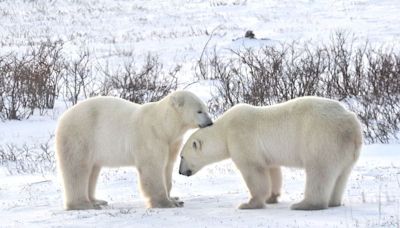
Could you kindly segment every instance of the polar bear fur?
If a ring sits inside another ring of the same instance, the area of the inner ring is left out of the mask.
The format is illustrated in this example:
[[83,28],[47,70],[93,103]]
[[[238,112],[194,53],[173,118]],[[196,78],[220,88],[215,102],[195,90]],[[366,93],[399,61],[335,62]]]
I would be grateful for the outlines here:
[[263,107],[258,107],[242,104],[234,106],[218,119],[213,126],[198,130],[192,134],[183,147],[181,155],[180,174],[189,176],[194,174],[205,165],[225,159],[231,158],[241,173],[251,195],[249,202],[240,205],[240,209],[264,208],[267,197],[269,201],[275,201],[280,192],[281,180],[280,166],[304,168],[306,173],[306,182],[304,200],[290,207],[295,210],[317,210],[340,205],[347,180],[354,164],[358,158],[362,144],[362,134],[360,124],[355,114],[345,109],[339,102],[328,99],[313,97],[302,97],[280,104]]
[[182,206],[183,203],[175,198],[170,197],[172,169],[181,145],[183,135],[188,129],[208,126],[212,124],[206,107],[203,102],[192,93],[185,91],[177,91],[157,102],[153,102],[141,105],[113,97],[99,97],[91,98],[77,104],[65,112],[59,120],[56,132],[56,153],[58,165],[63,180],[65,209],[69,210],[88,209],[99,209],[101,205],[107,205],[106,201],[95,199],[95,191],[97,179],[102,167],[136,166],[139,174],[140,186],[143,194],[147,199],[147,207],[173,207]]

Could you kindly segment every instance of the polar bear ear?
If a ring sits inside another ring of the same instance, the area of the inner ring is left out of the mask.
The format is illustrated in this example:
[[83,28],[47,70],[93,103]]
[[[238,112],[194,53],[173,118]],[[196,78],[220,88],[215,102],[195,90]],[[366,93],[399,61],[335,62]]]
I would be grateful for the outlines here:
[[184,103],[184,98],[181,96],[176,95],[172,95],[170,99],[170,101],[173,106],[174,107],[178,108],[183,107]]
[[194,140],[192,143],[192,148],[195,150],[201,150],[202,143],[200,143],[202,142],[198,140]]

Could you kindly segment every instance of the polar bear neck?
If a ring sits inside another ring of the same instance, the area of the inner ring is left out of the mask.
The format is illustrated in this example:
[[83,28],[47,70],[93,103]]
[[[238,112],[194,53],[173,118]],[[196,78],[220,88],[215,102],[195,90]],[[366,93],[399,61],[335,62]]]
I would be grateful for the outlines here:
[[155,129],[157,136],[166,141],[170,145],[181,141],[183,136],[188,129],[189,131],[190,126],[185,125],[180,119],[175,109],[169,105],[164,103],[167,101],[163,100],[154,103],[155,108],[154,111],[157,111],[157,115],[153,115],[153,118],[155,118],[154,122],[157,123],[158,127],[156,125]]

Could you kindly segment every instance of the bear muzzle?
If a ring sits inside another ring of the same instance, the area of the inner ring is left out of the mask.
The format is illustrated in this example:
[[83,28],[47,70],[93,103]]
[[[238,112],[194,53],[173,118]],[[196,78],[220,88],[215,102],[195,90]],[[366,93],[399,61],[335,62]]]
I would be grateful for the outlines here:
[[179,174],[187,176],[191,176],[192,175],[192,171],[188,168],[185,162],[183,157],[182,156],[179,168]]
[[192,171],[191,170],[181,171],[180,169],[179,174],[187,176],[191,176],[192,175]]
[[199,124],[199,127],[202,128],[207,127],[213,125],[213,123],[211,119],[208,120],[204,123],[203,124]]

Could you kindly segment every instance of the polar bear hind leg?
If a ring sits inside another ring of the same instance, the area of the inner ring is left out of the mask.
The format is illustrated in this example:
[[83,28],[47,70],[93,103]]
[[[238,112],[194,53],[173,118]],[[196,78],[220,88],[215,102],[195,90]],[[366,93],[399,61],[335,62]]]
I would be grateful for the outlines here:
[[344,154],[348,155],[347,161],[343,166],[342,170],[341,170],[337,179],[332,193],[330,198],[329,207],[334,207],[342,205],[342,201],[347,182],[354,165],[358,158],[361,150],[362,142],[362,137],[361,130],[358,131],[348,131],[344,133],[346,134],[341,135],[343,141],[341,150],[345,152]]
[[102,167],[94,165],[92,168],[89,180],[88,193],[89,200],[91,201],[93,205],[102,206],[104,206],[108,204],[108,202],[103,200],[96,199],[95,197],[95,193],[98,177]]
[[331,196],[329,204],[329,207],[336,207],[341,205],[343,196],[347,181],[349,177],[353,167],[353,165],[351,165],[347,167],[343,169],[343,170],[337,179],[332,193]]
[[272,167],[269,169],[271,184],[271,193],[269,197],[266,201],[267,204],[274,204],[278,203],[278,197],[279,197],[281,193],[282,181],[282,175],[281,168],[279,167]]
[[75,210],[96,209],[100,209],[100,206],[95,205],[89,200],[88,195],[88,184],[89,180],[90,168],[86,165],[82,165],[78,167],[68,167],[64,166],[62,169],[62,173],[64,181],[65,201],[65,206],[67,210]]
[[291,208],[293,210],[320,210],[328,208],[329,203],[338,174],[334,167],[333,167],[318,165],[316,166],[306,167],[306,186],[305,190],[304,199],[300,202],[292,205]]

